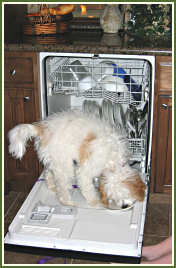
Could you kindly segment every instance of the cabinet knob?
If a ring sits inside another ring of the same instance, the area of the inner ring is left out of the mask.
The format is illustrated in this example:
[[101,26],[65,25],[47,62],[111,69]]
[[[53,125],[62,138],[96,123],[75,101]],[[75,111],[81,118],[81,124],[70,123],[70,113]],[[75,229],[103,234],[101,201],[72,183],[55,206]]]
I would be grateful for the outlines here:
[[25,98],[24,96],[24,101],[25,103],[29,101],[30,99],[29,95],[28,97],[27,95]]
[[162,109],[167,109],[168,105],[163,103],[162,106],[161,104]]
[[162,109],[165,109],[173,107],[172,106],[172,99],[170,99],[167,104],[163,103],[161,106]]
[[12,70],[10,70],[10,75],[13,76],[16,74],[16,70],[14,69]]

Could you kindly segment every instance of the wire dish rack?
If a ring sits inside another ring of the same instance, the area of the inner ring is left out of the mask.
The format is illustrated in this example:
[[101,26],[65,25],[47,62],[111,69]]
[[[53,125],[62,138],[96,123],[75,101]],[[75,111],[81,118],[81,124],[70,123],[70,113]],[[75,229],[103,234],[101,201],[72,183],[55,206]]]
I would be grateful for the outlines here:
[[[98,116],[105,119],[115,128],[119,128],[123,129],[123,133],[128,137],[129,143],[129,149],[131,150],[133,160],[139,160],[146,155],[148,128],[148,123],[147,108],[145,114],[138,124],[136,130],[136,123],[132,123],[128,117],[127,119],[127,109],[131,109],[131,113],[135,112],[129,107],[136,107],[136,112],[141,111],[148,105],[151,85],[151,69],[148,61],[136,59],[110,59],[67,57],[48,57],[46,61],[47,91],[47,95],[50,96],[59,95],[72,96],[82,99],[81,110],[85,109],[84,105],[86,100],[89,99],[89,106],[90,108],[88,112],[95,113],[95,109],[98,105]],[[121,106],[121,112],[117,115],[114,108],[118,105]],[[108,110],[105,112],[104,101],[108,102],[109,104]],[[139,121],[138,116],[135,120]],[[94,101],[95,107],[92,105]]]
[[84,58],[82,59],[65,57],[58,60],[57,58],[48,58],[48,65],[50,69],[48,77],[48,81],[51,81],[53,94],[58,94],[56,93],[75,95],[79,97],[83,96],[89,98],[105,98],[117,103],[131,103],[134,105],[138,104],[142,101],[145,101],[148,97],[148,92],[150,84],[149,62],[142,60],[121,59],[105,60]]

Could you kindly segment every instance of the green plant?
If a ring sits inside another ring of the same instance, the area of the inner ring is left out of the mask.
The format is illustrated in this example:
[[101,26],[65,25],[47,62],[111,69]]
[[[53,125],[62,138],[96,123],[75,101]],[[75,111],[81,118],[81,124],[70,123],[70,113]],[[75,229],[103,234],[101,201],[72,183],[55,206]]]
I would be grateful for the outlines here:
[[131,17],[127,24],[127,32],[133,34],[134,34],[140,37],[155,37],[153,38],[164,37],[171,38],[172,34],[172,5],[166,4],[132,4],[128,12],[130,12],[130,17]]

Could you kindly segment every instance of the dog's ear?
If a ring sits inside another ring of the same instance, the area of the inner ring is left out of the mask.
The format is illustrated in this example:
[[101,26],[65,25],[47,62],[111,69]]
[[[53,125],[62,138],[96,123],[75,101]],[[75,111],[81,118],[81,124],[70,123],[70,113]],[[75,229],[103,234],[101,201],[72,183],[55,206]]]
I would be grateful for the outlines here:
[[136,175],[131,177],[123,181],[127,186],[130,192],[131,196],[135,198],[139,201],[143,201],[145,196],[145,191],[146,187],[145,183],[141,180],[140,176],[138,174]]

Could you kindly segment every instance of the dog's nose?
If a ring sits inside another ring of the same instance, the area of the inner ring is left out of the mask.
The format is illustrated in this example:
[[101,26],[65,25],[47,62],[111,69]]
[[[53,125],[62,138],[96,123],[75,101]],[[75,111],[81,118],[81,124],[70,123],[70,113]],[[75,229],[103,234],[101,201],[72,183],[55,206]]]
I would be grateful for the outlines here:
[[128,208],[128,204],[122,204],[122,209],[124,209]]

